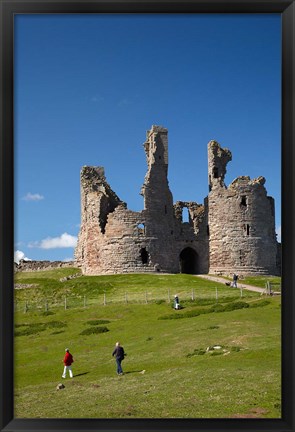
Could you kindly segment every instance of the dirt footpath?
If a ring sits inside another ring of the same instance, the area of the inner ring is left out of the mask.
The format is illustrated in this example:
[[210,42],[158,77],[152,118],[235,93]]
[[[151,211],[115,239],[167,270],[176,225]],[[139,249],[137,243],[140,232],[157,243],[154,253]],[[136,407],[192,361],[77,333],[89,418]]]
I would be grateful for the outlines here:
[[[250,285],[244,284],[243,281],[239,280],[238,279],[237,285],[237,289],[246,289],[246,290],[258,292],[262,294],[265,293],[265,288],[258,287]],[[196,277],[198,277],[212,281],[213,281],[225,284],[225,282],[232,282],[227,279],[222,277],[205,275],[196,275]],[[279,293],[273,293],[276,294],[281,294]]]

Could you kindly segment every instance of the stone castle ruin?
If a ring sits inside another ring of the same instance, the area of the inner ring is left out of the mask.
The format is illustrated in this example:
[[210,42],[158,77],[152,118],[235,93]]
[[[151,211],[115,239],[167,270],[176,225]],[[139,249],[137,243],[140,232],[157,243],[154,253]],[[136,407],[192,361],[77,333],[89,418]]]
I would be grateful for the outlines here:
[[[264,186],[265,180],[262,176],[252,180],[247,176],[238,177],[227,188],[224,182],[227,163],[233,158],[229,149],[224,149],[215,141],[209,141],[208,149],[209,193],[202,203],[178,201],[174,204],[167,177],[168,171],[168,130],[159,126],[153,126],[147,133],[144,149],[147,161],[147,171],[141,191],[144,202],[144,209],[139,212],[129,210],[107,183],[103,167],[83,166],[81,173],[81,225],[75,255],[76,263],[85,275],[155,272],[201,274],[231,274],[235,272],[240,275],[265,274],[278,275],[280,271],[279,244],[276,239],[275,224],[274,199],[268,196]],[[189,222],[183,222],[183,212],[185,208],[189,213]]]

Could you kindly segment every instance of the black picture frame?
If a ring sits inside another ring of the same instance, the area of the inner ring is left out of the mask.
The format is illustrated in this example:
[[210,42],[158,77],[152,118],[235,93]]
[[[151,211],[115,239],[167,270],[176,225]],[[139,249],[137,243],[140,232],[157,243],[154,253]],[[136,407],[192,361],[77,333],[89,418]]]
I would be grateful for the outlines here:
[[[77,0],[36,0],[28,1],[0,0],[1,58],[0,62],[1,96],[1,118],[0,129],[1,133],[0,152],[1,175],[0,188],[0,279],[1,298],[0,303],[1,318],[0,377],[0,421],[1,431],[111,431],[135,430],[142,431],[170,431],[174,430],[193,431],[295,431],[294,412],[294,288],[294,211],[295,181],[294,136],[295,112],[294,108],[295,92],[295,8],[294,1],[274,0],[183,0],[93,0],[89,1]],[[13,280],[14,275],[13,260],[14,179],[13,120],[13,15],[23,13],[107,13],[280,13],[282,22],[282,251],[282,419],[125,419],[14,419],[13,402]]]

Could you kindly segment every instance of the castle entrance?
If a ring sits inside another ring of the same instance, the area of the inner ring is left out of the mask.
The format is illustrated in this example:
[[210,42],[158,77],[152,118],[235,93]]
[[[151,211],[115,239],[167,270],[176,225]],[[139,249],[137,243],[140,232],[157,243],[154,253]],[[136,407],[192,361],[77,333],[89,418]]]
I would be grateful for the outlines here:
[[180,254],[180,271],[181,273],[192,274],[197,274],[198,272],[198,256],[194,249],[188,247],[184,249],[183,249],[181,253]]

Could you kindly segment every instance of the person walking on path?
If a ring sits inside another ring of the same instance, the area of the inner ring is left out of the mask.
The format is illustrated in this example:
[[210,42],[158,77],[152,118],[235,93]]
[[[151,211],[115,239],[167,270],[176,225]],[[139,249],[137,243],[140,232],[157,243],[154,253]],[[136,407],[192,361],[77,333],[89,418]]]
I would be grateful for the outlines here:
[[73,378],[72,366],[71,366],[74,361],[72,354],[70,353],[68,348],[66,348],[65,351],[65,355],[63,360],[64,366],[64,370],[62,376],[62,378],[66,378],[67,370],[69,373],[70,378]]
[[233,280],[232,287],[233,287],[237,288],[237,284],[238,276],[239,275],[233,274]]
[[125,353],[123,348],[120,344],[120,342],[116,342],[115,348],[112,354],[112,356],[115,356],[117,368],[117,374],[119,375],[123,375],[123,371],[122,368],[121,363],[125,356]]

